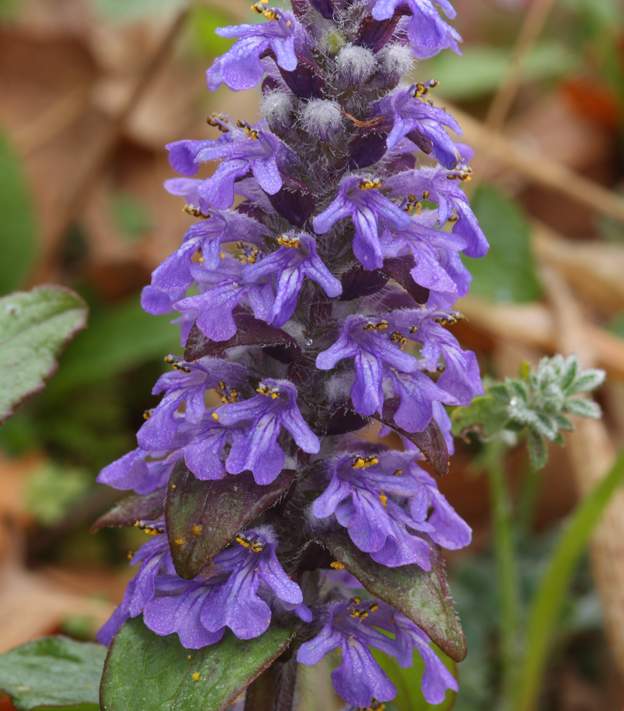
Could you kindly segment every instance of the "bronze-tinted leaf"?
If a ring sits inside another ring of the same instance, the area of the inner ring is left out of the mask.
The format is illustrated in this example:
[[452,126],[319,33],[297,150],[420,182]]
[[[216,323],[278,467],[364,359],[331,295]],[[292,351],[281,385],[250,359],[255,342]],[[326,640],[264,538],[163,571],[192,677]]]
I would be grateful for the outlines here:
[[397,568],[388,568],[373,561],[370,556],[357,549],[343,532],[335,532],[326,536],[324,541],[335,560],[340,561],[361,583],[372,594],[396,608],[423,629],[444,652],[455,661],[462,661],[466,655],[466,645],[464,635],[448,589],[443,561],[439,560],[435,562],[432,571],[426,572],[414,565],[405,566]]
[[393,279],[403,287],[418,304],[425,304],[429,297],[429,290],[415,283],[410,273],[411,269],[415,266],[412,256],[407,257],[393,258],[385,260],[382,271],[389,277]]
[[432,419],[426,429],[422,432],[411,433],[398,426],[394,421],[392,414],[392,401],[389,402],[390,407],[384,409],[383,417],[374,417],[398,434],[415,444],[435,470],[437,474],[442,475],[447,474],[449,470],[449,455],[448,450],[444,436],[436,422]]
[[167,529],[177,572],[184,578],[193,578],[206,566],[211,558],[228,544],[238,532],[252,524],[258,517],[282,498],[294,481],[294,472],[286,469],[270,486],[257,485],[249,472],[236,476],[230,476],[218,481],[200,481],[180,463],[173,474],[169,484],[166,506]]
[[300,352],[297,342],[288,334],[280,329],[271,326],[245,313],[237,313],[235,317],[238,329],[236,334],[229,341],[216,342],[209,339],[202,333],[196,325],[193,326],[186,343],[185,356],[186,361],[193,361],[205,356],[221,357],[227,349],[238,346],[277,347],[291,353],[293,357]]
[[165,490],[160,489],[147,495],[142,496],[134,494],[128,496],[119,501],[112,509],[98,518],[92,526],[92,531],[97,531],[103,528],[132,526],[138,521],[151,521],[161,516],[164,510]]

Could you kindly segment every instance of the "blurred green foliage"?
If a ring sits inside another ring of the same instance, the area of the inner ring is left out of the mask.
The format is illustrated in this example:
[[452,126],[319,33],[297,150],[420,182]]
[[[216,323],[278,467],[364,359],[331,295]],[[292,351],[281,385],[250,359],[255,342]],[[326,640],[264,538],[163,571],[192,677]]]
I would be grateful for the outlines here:
[[0,261],[0,295],[9,293],[19,288],[31,270],[37,255],[37,231],[34,207],[24,174],[20,160],[6,137],[0,133],[0,215],[2,215],[2,257]]
[[521,303],[539,300],[542,295],[542,290],[537,273],[535,260],[531,250],[531,227],[525,214],[517,203],[492,186],[483,184],[479,187],[472,200],[473,209],[490,243],[490,251],[486,257],[478,260],[466,260],[466,264],[473,276],[471,294],[496,302],[506,302]]
[[72,467],[67,467],[51,462],[43,465],[34,472],[28,483],[25,499],[26,508],[35,518],[37,522],[45,526],[51,526],[61,521],[70,509],[90,488],[92,481],[92,477],[88,471]]
[[133,242],[144,236],[153,226],[153,222],[148,207],[137,198],[129,193],[121,191],[114,193],[111,197],[111,203],[110,207],[113,220],[118,230],[129,242]]

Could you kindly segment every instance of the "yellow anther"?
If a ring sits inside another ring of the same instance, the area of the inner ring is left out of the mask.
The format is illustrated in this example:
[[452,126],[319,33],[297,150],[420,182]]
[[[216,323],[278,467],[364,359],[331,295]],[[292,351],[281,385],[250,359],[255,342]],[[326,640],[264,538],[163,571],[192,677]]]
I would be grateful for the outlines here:
[[220,132],[225,133],[229,132],[229,128],[227,124],[227,118],[225,115],[218,113],[212,113],[207,117],[206,122],[209,125],[218,129]]
[[150,536],[156,536],[160,534],[162,532],[157,529],[150,527],[146,527],[142,529],[144,534]]
[[174,544],[177,546],[184,546],[186,543],[186,539],[183,537],[178,537],[174,539]]
[[185,373],[191,373],[191,368],[183,363],[181,362],[174,362],[172,365],[173,369]]
[[171,491],[175,491],[177,487],[178,486],[174,483],[172,483],[169,488],[170,488]]
[[382,181],[378,177],[374,179],[368,179],[362,180],[359,184],[359,188],[362,190],[368,190],[377,189],[382,186]]
[[201,674],[198,672],[193,672],[191,675],[192,680],[195,682],[199,682],[201,679]]
[[334,569],[335,570],[344,570],[346,566],[345,565],[345,564],[339,561],[334,561],[330,563],[330,568]]
[[204,214],[199,208],[190,204],[186,204],[183,208],[183,212],[193,217],[206,219],[209,215]]
[[368,322],[363,326],[364,330],[369,331],[374,331],[383,332],[389,329],[389,324],[387,320],[382,320],[377,322]]
[[384,508],[386,508],[388,503],[388,497],[384,492],[380,492],[378,498]]
[[251,547],[251,543],[248,539],[241,535],[237,535],[235,538],[236,543],[237,543],[246,549],[250,549]]
[[264,383],[260,383],[256,389],[256,392],[264,396],[269,397],[274,400],[279,398],[282,395],[278,387],[270,388]]
[[354,596],[351,600],[351,604],[356,605],[362,604],[361,603],[361,597],[357,596]]
[[276,237],[276,242],[281,246],[288,248],[300,248],[300,239],[297,237],[292,237],[285,235],[280,235]]
[[391,335],[391,340],[394,344],[395,343],[401,347],[405,345],[407,342],[407,338],[403,336],[400,332],[396,331],[394,331]]
[[[259,131],[250,126],[247,122],[240,120],[237,123],[237,127],[243,130],[247,136],[249,138],[253,140],[258,140],[260,135]],[[265,14],[264,12],[261,14]]]
[[262,542],[258,541],[255,541],[251,542],[250,548],[252,552],[257,554],[262,552],[263,551],[265,546]]
[[422,199],[424,200],[428,200],[430,197],[430,191],[426,190],[422,192]]
[[393,476],[402,476],[404,473],[404,469],[402,468],[398,468],[393,472]]
[[127,558],[130,562],[134,556],[134,555],[133,551],[128,551],[127,554]]
[[143,418],[145,421],[149,420],[151,416],[153,411],[150,409],[143,411]]
[[191,656],[193,655],[189,654],[187,656],[187,660],[190,661],[191,661],[193,657]]
[[366,469],[370,467],[375,466],[379,463],[379,458],[374,455],[366,457],[359,455],[356,456],[352,462],[352,468],[359,470]]
[[177,362],[175,356],[174,356],[170,354],[165,356],[163,360],[164,360],[165,364],[172,365]]
[[211,418],[215,421],[219,421],[219,414],[216,412],[212,412],[211,414]]
[[196,537],[200,536],[202,533],[204,528],[202,524],[194,524],[191,528],[192,535]]
[[370,613],[374,613],[378,611],[379,609],[379,604],[377,603],[372,603],[369,607],[369,611]]

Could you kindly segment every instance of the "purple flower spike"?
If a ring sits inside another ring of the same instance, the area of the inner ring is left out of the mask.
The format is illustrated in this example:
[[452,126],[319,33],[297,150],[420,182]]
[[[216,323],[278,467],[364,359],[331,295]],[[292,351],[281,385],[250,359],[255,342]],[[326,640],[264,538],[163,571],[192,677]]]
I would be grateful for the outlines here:
[[435,5],[439,5],[447,16],[452,19],[456,16],[454,8],[448,0],[372,0],[372,15],[377,20],[386,20],[390,18],[398,11],[406,12],[412,16],[408,25],[407,32],[411,47],[417,59],[427,59],[446,49],[450,49],[460,55],[459,43],[462,41],[460,35],[447,23],[442,19]]
[[284,467],[285,455],[277,440],[282,428],[286,429],[291,435],[295,442],[304,452],[312,454],[318,453],[320,446],[319,439],[311,430],[303,418],[297,404],[297,390],[293,384],[285,380],[265,379],[257,388],[257,395],[247,400],[222,406],[213,414],[224,427],[236,426],[240,430],[233,435],[232,447],[225,467],[230,474],[237,474],[247,470],[252,472],[257,483],[267,485],[274,481]]
[[380,181],[354,176],[348,176],[341,181],[337,197],[323,212],[314,218],[313,223],[316,234],[326,234],[336,222],[349,216],[353,222],[356,237],[353,242],[353,252],[362,265],[369,270],[380,268],[384,262],[380,239],[383,230],[393,231],[405,229],[410,225],[410,216],[381,194],[379,190],[381,186]]
[[342,292],[342,286],[340,281],[330,273],[318,254],[315,239],[306,233],[295,233],[279,236],[276,241],[281,245],[279,249],[250,267],[249,278],[257,282],[271,280],[275,294],[273,304],[268,315],[268,322],[276,326],[281,326],[291,318],[296,307],[299,294],[306,277],[317,283],[329,297],[338,297]]
[[177,141],[168,145],[169,159],[173,168],[184,175],[191,176],[196,174],[201,163],[217,160],[222,161],[213,175],[194,188],[198,202],[211,208],[226,209],[233,205],[235,193],[235,183],[250,172],[264,191],[271,195],[276,194],[282,187],[283,182],[280,172],[280,165],[286,162],[291,153],[284,143],[263,126],[253,127],[242,122],[238,125],[227,126],[227,132],[215,140],[196,141],[190,140]]
[[411,373],[418,369],[418,361],[412,356],[401,351],[400,347],[393,342],[388,322],[384,319],[370,319],[363,316],[349,316],[345,321],[339,338],[331,347],[318,355],[315,366],[322,370],[331,370],[341,361],[348,358],[353,358],[355,367],[355,379],[351,392],[352,400],[357,413],[366,416],[381,412],[384,400],[383,381],[391,367],[405,373]]
[[253,25],[249,24],[219,28],[216,33],[223,37],[237,39],[235,45],[225,54],[217,59],[207,73],[207,82],[210,90],[214,91],[223,83],[235,91],[250,89],[260,82],[264,74],[264,67],[261,57],[268,52],[272,52],[279,67],[286,71],[294,71],[299,65],[295,47],[305,39],[305,32],[292,13],[267,8],[260,10],[269,21],[263,24]]
[[442,165],[450,169],[454,168],[461,159],[461,155],[455,144],[448,135],[447,128],[461,135],[461,128],[452,116],[444,110],[431,105],[423,96],[427,90],[428,86],[421,84],[398,90],[381,100],[377,106],[379,112],[391,122],[392,128],[387,139],[387,147],[391,150],[397,147],[404,138],[408,138],[426,153],[432,153]]

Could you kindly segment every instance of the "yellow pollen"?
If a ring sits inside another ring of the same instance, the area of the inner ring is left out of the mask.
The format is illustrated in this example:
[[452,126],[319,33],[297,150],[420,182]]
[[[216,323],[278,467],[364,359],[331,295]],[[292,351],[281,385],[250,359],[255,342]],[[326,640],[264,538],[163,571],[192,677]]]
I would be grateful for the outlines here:
[[369,607],[369,611],[370,613],[374,613],[378,611],[379,609],[379,605],[376,603],[372,603]]
[[257,554],[262,552],[264,549],[264,544],[259,541],[255,541],[251,543],[250,547],[252,552]]
[[202,534],[203,530],[203,525],[201,524],[194,524],[191,528],[192,535],[196,537],[200,536]]
[[345,564],[339,561],[332,561],[329,567],[335,570],[344,570],[346,566],[345,565]]
[[193,217],[206,219],[209,215],[204,214],[199,208],[190,204],[186,204],[183,208],[183,212]]
[[173,491],[175,491],[177,487],[178,486],[174,483],[173,482],[170,486],[170,490]]
[[152,410],[145,410],[143,413],[143,418],[145,421],[149,420],[152,414]]
[[199,682],[201,679],[201,674],[198,672],[193,672],[191,675],[192,680],[195,682]]
[[351,599],[351,603],[355,605],[357,605],[361,604],[361,599],[359,596],[355,596]]
[[176,361],[175,357],[173,355],[169,354],[164,357],[164,363],[169,365],[173,365]]
[[372,466],[376,466],[379,462],[379,458],[374,455],[368,457],[358,456],[355,457],[352,463],[352,468],[357,470],[361,470],[366,469]]
[[235,539],[236,543],[237,543],[246,549],[250,549],[251,545],[250,541],[243,536],[241,535],[237,535]]
[[212,412],[211,414],[211,418],[215,421],[219,421],[219,414],[216,412]]
[[396,331],[391,334],[391,339],[392,341],[400,346],[404,346],[407,342],[407,338],[404,337],[400,332]]
[[[247,136],[249,138],[253,140],[258,140],[260,135],[258,131],[250,126],[247,122],[240,120],[237,123],[237,127],[243,130]],[[261,14],[265,14],[264,12]]]
[[174,544],[177,546],[184,546],[186,543],[186,539],[183,537],[178,537],[174,539]]
[[426,190],[427,191],[423,191],[422,197],[424,200],[428,200],[430,196],[430,191]]
[[290,237],[286,235],[280,235],[276,237],[276,242],[281,246],[288,248],[300,248],[300,239],[296,237]]
[[404,473],[404,469],[402,468],[398,468],[393,472],[393,476],[402,476]]
[[368,179],[362,180],[359,184],[359,188],[362,190],[368,190],[377,189],[382,186],[382,181],[378,177],[374,179]]
[[134,554],[133,551],[128,551],[127,554],[127,558],[129,561],[133,558]]
[[364,325],[364,330],[369,331],[374,331],[383,332],[389,329],[389,324],[386,320],[382,320],[378,322],[369,322]]
[[380,492],[379,496],[379,500],[384,508],[386,508],[388,503],[388,497],[384,492]]

